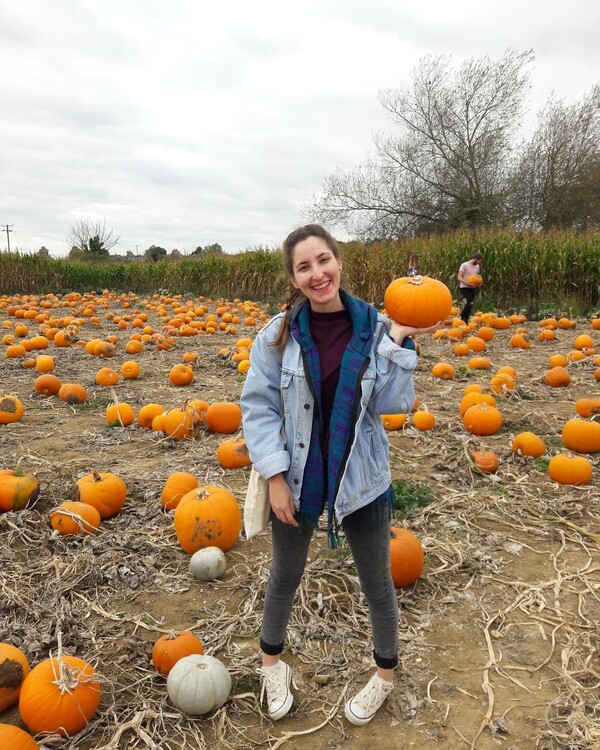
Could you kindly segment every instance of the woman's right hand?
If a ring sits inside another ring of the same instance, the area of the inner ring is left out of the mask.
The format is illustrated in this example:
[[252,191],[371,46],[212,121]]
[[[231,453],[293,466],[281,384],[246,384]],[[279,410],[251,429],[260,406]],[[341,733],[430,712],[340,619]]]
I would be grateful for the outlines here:
[[269,495],[271,507],[276,517],[283,523],[298,527],[298,523],[294,517],[294,503],[291,490],[282,473],[268,479],[269,487]]

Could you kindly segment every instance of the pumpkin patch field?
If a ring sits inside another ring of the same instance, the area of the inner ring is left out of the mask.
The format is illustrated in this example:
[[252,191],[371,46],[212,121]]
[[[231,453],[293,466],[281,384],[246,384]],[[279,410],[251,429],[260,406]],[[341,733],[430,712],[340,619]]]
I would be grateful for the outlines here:
[[0,297],[0,746],[76,750],[240,748],[455,748],[523,750],[597,749],[600,744],[600,327],[599,318],[527,320],[524,316],[477,312],[467,328],[452,316],[437,334],[419,337],[420,356],[415,378],[417,401],[410,415],[381,415],[388,434],[395,495],[392,548],[393,572],[401,612],[399,664],[393,693],[367,728],[348,724],[343,704],[373,673],[368,613],[346,544],[328,550],[324,525],[316,534],[288,629],[285,658],[293,669],[294,707],[283,720],[271,722],[259,700],[259,627],[270,558],[269,530],[247,542],[240,527],[251,464],[243,441],[239,400],[256,332],[277,309],[251,300],[104,292]]

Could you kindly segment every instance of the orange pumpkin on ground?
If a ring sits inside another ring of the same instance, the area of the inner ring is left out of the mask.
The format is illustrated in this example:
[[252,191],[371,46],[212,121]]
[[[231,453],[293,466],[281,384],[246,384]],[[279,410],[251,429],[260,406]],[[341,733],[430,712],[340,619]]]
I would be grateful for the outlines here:
[[414,412],[412,419],[412,423],[415,428],[420,431],[429,431],[433,429],[437,420],[433,413],[424,409]]
[[463,419],[463,423],[465,427],[470,433],[481,436],[489,436],[497,433],[501,427],[503,420],[502,415],[498,409],[485,403],[476,403],[469,407],[464,414]]
[[126,379],[137,379],[140,374],[140,368],[138,364],[134,361],[127,361],[122,364],[121,368],[121,372],[122,376]]
[[125,501],[127,492],[125,484],[121,478],[112,473],[95,471],[77,480],[80,501],[94,506],[99,512],[102,519],[106,519],[118,513],[121,509]]
[[6,395],[4,396],[0,396],[0,424],[11,424],[20,421],[24,413],[24,408],[20,399],[12,395]]
[[574,347],[579,350],[585,349],[589,349],[594,347],[594,342],[591,336],[587,334],[581,334],[575,339],[574,343]]
[[244,439],[227,439],[218,446],[217,453],[217,459],[220,466],[227,469],[236,469],[245,467],[251,465],[248,449]]
[[34,382],[34,389],[38,395],[47,396],[56,395],[59,391],[62,384],[58,377],[50,373],[39,375]]
[[75,734],[85,727],[97,711],[101,697],[100,679],[93,667],[80,658],[62,654],[60,657],[52,657],[41,662],[33,668],[23,682],[19,703],[19,710],[22,721],[32,733],[54,732],[64,737]]
[[27,732],[16,726],[9,724],[0,723],[0,746],[4,750],[37,750],[39,747],[33,738]]
[[133,408],[128,404],[124,402],[120,403],[110,405],[106,410],[106,422],[110,425],[118,425],[125,427],[134,423],[135,415]]
[[591,454],[600,452],[600,423],[592,420],[586,420],[579,417],[576,417],[567,421],[564,426],[562,432],[562,441],[567,449],[580,453]]
[[96,373],[95,380],[98,385],[104,387],[113,386],[117,385],[120,379],[118,373],[114,370],[110,368],[102,368]]
[[491,364],[488,358],[484,357],[474,357],[469,360],[468,365],[470,369],[474,369],[479,370],[483,369],[487,370],[491,369]]
[[600,414],[600,398],[581,398],[576,403],[576,411],[578,415],[585,418],[589,418]]
[[558,366],[565,368],[568,363],[566,356],[562,354],[554,354],[549,357],[549,364],[551,369]]
[[176,386],[185,386],[190,384],[194,378],[194,373],[193,368],[188,365],[181,363],[173,365],[169,374],[169,379],[172,384]]
[[101,521],[100,513],[95,507],[87,503],[75,501],[73,502],[63,502],[51,513],[50,520],[51,525],[54,530],[58,531],[60,535],[90,535],[95,533],[99,528]]
[[566,368],[562,366],[555,366],[545,373],[544,378],[545,383],[551,387],[565,387],[569,385],[571,381],[570,375]]
[[400,588],[414,583],[421,575],[424,565],[424,553],[418,538],[409,530],[397,527],[391,527],[390,556],[392,579],[396,588]]
[[37,372],[44,373],[48,373],[53,371],[55,367],[55,362],[53,357],[46,355],[38,355],[35,361],[35,368]]
[[587,484],[591,481],[592,475],[592,464],[587,458],[580,456],[576,457],[572,457],[565,454],[558,454],[550,460],[548,467],[549,477],[558,483],[565,485],[576,485]]
[[175,510],[174,522],[175,530],[179,543],[186,552],[193,554],[203,547],[217,546],[224,552],[231,548],[239,537],[241,529],[241,513],[234,496],[223,488],[206,486],[193,490],[184,496]]
[[163,414],[164,410],[163,406],[155,403],[149,403],[140,408],[137,419],[140,426],[146,429],[152,429],[152,421],[157,416]]
[[0,714],[11,706],[18,702],[22,683],[30,671],[30,666],[26,656],[23,651],[9,643],[0,643]]
[[240,406],[234,402],[213,402],[208,407],[206,414],[206,422],[210,432],[224,434],[231,434],[239,431],[241,425],[242,415]]
[[542,439],[532,432],[525,431],[518,434],[512,441],[511,446],[513,451],[521,455],[537,458],[543,456],[546,452],[546,447]]
[[159,673],[166,677],[179,659],[192,654],[204,654],[203,645],[199,638],[187,630],[177,634],[176,633],[166,634],[160,637],[154,644],[152,654],[152,659],[154,666]]
[[388,431],[393,431],[397,430],[402,429],[405,423],[407,418],[406,414],[392,414],[390,415],[382,415],[381,418],[384,429]]
[[88,392],[84,387],[78,384],[67,383],[63,383],[58,394],[59,398],[64,401],[71,404],[79,404],[85,402],[88,397]]
[[177,441],[187,439],[191,439],[197,436],[200,430],[202,424],[202,420],[196,411],[187,405],[184,409],[175,408],[170,410],[165,414],[163,431],[167,437]]
[[4,470],[0,471],[0,511],[19,511],[26,507],[29,502],[37,499],[39,492],[39,482],[33,474],[24,473],[19,465],[13,470]]
[[436,378],[449,380],[454,378],[455,372],[454,368],[451,364],[444,362],[437,362],[433,367],[431,371],[432,376]]
[[485,473],[495,473],[499,467],[499,461],[496,455],[490,451],[473,451],[472,455],[476,468]]
[[475,404],[485,403],[491,406],[497,407],[496,399],[490,394],[481,393],[480,391],[470,391],[463,396],[459,406],[459,413],[462,418],[469,407]]
[[185,472],[173,472],[167,479],[161,495],[161,502],[165,510],[172,510],[176,508],[184,495],[186,495],[199,486],[199,480],[192,474]]
[[477,336],[470,336],[466,339],[465,343],[471,351],[479,353],[485,351],[486,347],[486,342],[481,338]]
[[490,381],[490,390],[497,395],[504,395],[512,393],[516,386],[516,381],[510,374],[504,373],[493,375]]

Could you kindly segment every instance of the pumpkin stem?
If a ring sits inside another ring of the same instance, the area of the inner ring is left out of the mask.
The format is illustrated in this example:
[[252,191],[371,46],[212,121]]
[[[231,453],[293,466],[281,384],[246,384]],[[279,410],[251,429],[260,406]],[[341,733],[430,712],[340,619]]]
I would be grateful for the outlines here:
[[102,481],[102,478],[97,470],[93,469],[91,472],[93,476],[93,480],[94,482],[98,482]]
[[409,283],[416,285],[422,285],[423,283],[423,279],[421,275],[418,275],[411,278]]

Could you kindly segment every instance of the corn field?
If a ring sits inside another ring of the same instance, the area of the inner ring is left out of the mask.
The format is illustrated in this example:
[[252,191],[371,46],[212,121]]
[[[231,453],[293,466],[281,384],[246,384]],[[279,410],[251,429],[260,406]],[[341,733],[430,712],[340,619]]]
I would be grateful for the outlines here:
[[[481,269],[484,282],[477,304],[481,307],[526,311],[533,316],[541,311],[561,310],[575,314],[597,311],[600,306],[600,234],[563,232],[534,233],[498,231],[462,232],[428,238],[413,238],[395,242],[341,243],[341,250],[345,276],[353,293],[375,304],[381,304],[386,287],[394,278],[405,275],[410,255],[419,254],[421,272],[444,281],[457,298],[456,275],[459,265],[478,251],[484,256]],[[0,290],[5,294],[23,293],[28,294],[79,292],[105,289],[150,294],[162,289],[172,293],[281,302],[286,297],[286,284],[279,252],[260,249],[232,255],[185,258],[176,261],[83,263],[16,252],[0,253]]]

